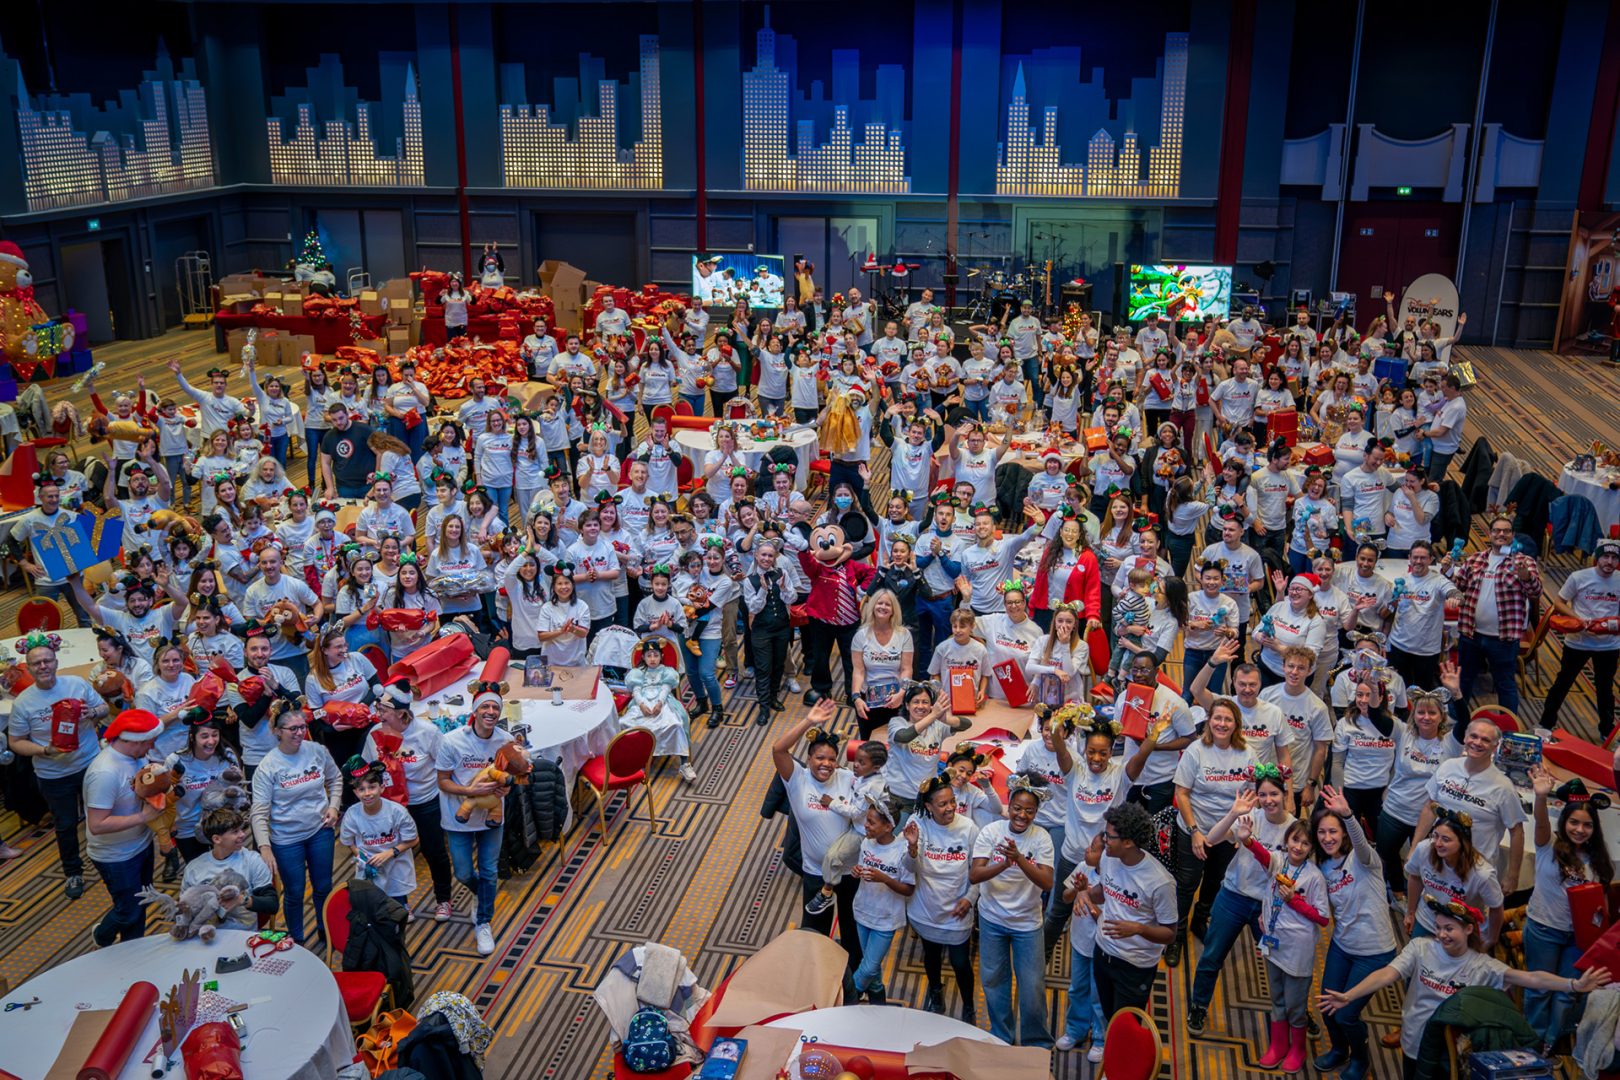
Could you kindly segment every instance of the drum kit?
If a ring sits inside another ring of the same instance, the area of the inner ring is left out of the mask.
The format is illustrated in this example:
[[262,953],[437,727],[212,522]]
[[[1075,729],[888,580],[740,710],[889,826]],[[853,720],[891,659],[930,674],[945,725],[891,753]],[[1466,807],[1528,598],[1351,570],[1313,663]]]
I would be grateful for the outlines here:
[[1035,263],[1011,269],[986,265],[965,268],[964,274],[974,291],[968,306],[968,318],[970,322],[1001,324],[1016,315],[1023,301],[1030,298],[1040,310],[1050,304],[1051,263]]

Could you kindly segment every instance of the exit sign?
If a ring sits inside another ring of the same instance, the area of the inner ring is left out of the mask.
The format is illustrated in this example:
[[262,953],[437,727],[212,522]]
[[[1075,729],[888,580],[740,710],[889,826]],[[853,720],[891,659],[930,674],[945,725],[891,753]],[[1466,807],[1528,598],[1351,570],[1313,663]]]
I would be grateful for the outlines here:
[[1409,186],[1400,186],[1396,188],[1396,194],[1399,196],[1411,196],[1413,189]]
[[101,223],[99,218],[91,218],[87,220],[87,229],[92,232],[99,231],[101,227]]

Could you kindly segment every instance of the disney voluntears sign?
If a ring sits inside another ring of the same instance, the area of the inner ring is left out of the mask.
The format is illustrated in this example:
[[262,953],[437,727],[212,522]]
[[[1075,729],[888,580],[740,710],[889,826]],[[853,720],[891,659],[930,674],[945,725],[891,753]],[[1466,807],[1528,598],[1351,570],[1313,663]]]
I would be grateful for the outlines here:
[[1402,329],[1408,316],[1424,321],[1434,321],[1440,325],[1440,337],[1450,337],[1455,335],[1460,302],[1457,287],[1447,276],[1431,272],[1421,276],[1412,282],[1404,292],[1397,314],[1397,326],[1390,328],[1392,332]]

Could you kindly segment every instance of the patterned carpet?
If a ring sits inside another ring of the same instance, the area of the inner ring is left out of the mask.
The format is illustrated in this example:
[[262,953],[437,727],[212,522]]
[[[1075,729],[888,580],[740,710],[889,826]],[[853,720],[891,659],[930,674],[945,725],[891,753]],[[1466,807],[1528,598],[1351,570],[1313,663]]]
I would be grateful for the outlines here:
[[[742,960],[800,917],[798,883],[780,864],[781,819],[763,820],[757,812],[773,772],[767,746],[790,717],[760,729],[745,679],[722,729],[697,728],[693,757],[699,783],[684,786],[667,765],[654,776],[656,825],[638,802],[632,821],[622,795],[608,804],[610,845],[604,846],[593,803],[575,799],[580,822],[562,845],[549,847],[532,869],[502,884],[496,911],[497,953],[479,958],[468,919],[469,897],[457,890],[463,914],[447,925],[420,920],[409,929],[419,994],[450,988],[472,997],[496,1029],[488,1076],[574,1079],[611,1077],[605,1024],[589,999],[591,989],[623,950],[653,939],[683,950],[703,983],[713,988]],[[1481,433],[1556,479],[1558,462],[1595,437],[1614,440],[1613,402],[1620,399],[1620,375],[1594,361],[1499,349],[1468,349],[1482,380],[1470,394],[1470,438]],[[13,984],[89,948],[88,927],[104,910],[106,897],[92,877],[84,899],[67,902],[50,833],[0,813],[0,834],[27,854],[0,867],[0,976]],[[1251,1075],[1263,1043],[1268,999],[1262,969],[1252,953],[1240,948],[1226,967],[1204,1037],[1190,1039],[1183,1021],[1195,954],[1158,984],[1153,1008],[1167,1042],[1162,1077],[1221,1079]],[[133,384],[134,373],[177,354],[197,373],[217,362],[202,335],[175,333],[154,342],[122,344],[100,351],[116,364],[103,387]],[[890,1001],[918,1004],[922,996],[921,952],[914,940],[902,940],[889,958]],[[1590,684],[1583,681],[1566,707],[1565,725],[1586,736],[1595,728]],[[1066,946],[1049,970],[1048,997],[1053,1024],[1061,1023],[1068,972]],[[1091,1077],[1097,1070],[1078,1052],[1053,1055],[1058,1080]],[[1398,994],[1383,992],[1366,1013],[1380,1034],[1398,1014]],[[1567,555],[1546,563],[1549,589],[1582,563]],[[1378,1050],[1375,1076],[1392,1080],[1400,1074],[1396,1052]],[[0,626],[11,623],[19,593],[0,594]],[[426,872],[416,899],[418,913],[431,909]],[[1548,677],[1556,670],[1556,642],[1550,642],[1543,657]],[[873,466],[881,481],[887,456],[880,450]],[[1536,715],[1540,700],[1531,690],[1527,712]]]

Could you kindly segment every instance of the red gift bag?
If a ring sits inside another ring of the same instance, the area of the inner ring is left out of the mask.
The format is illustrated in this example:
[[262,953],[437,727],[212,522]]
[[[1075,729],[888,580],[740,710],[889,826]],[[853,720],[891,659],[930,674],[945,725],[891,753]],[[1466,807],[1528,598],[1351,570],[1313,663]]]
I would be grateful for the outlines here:
[[186,1080],[243,1080],[241,1060],[241,1044],[234,1030],[229,1023],[221,1021],[204,1024],[192,1029],[183,1042],[181,1048]]
[[402,736],[379,725],[371,729],[369,736],[377,751],[377,760],[384,766],[385,776],[383,797],[402,805],[409,805],[408,789],[404,766],[399,754],[403,741]]
[[1120,703],[1118,713],[1123,733],[1140,743],[1146,739],[1156,687],[1131,683],[1127,685],[1124,698]]
[[1620,922],[1616,922],[1605,930],[1583,953],[1575,963],[1577,970],[1584,971],[1600,966],[1608,969],[1612,972],[1620,972]]
[[1601,938],[1609,922],[1609,916],[1606,890],[1603,885],[1595,882],[1588,882],[1566,888],[1570,909],[1576,945],[1584,950],[1589,949]]
[[413,651],[389,667],[389,677],[404,677],[410,684],[418,699],[427,697],[452,684],[471,668],[476,659],[470,639],[463,633],[439,638]]
[[1092,674],[1099,675],[1108,670],[1111,658],[1111,651],[1106,630],[1099,626],[1088,631],[1085,636],[1088,649]]
[[51,747],[68,754],[79,750],[84,703],[76,699],[63,699],[53,703],[51,709]]
[[1009,660],[994,665],[992,671],[1006,698],[1008,705],[1014,708],[1021,708],[1029,702],[1029,689],[1021,666],[1014,661]]
[[977,714],[977,694],[978,678],[976,669],[962,666],[950,666],[949,671],[949,689],[952,714],[959,716]]

